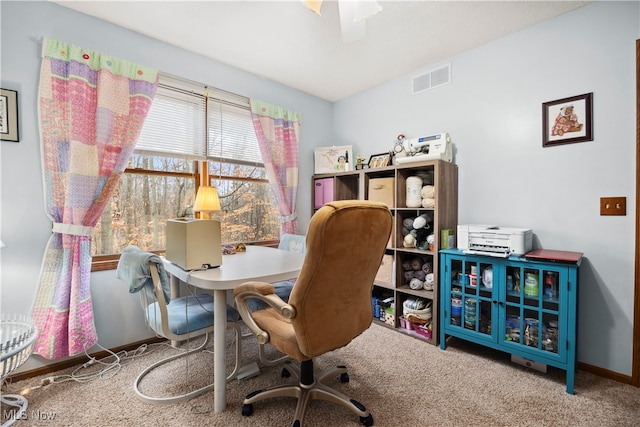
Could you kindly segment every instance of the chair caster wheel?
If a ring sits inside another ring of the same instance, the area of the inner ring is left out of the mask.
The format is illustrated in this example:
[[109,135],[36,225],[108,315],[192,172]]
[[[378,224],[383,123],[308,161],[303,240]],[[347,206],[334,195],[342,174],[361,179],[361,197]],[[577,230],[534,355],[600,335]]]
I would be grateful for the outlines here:
[[291,373],[285,368],[283,368],[281,373],[281,377],[283,378],[287,378],[291,376]]
[[365,426],[372,426],[373,424],[373,418],[371,414],[370,414],[366,417],[360,417],[360,419],[361,423]]
[[348,383],[350,380],[348,373],[342,373],[340,376],[340,382],[343,383]]
[[242,415],[245,416],[249,416],[253,414],[253,404],[244,404],[242,407]]

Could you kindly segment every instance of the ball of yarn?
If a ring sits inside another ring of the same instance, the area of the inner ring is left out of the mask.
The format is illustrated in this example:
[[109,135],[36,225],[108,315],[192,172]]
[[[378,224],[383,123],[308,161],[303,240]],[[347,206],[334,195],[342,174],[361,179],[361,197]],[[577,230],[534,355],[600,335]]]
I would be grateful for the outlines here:
[[421,177],[415,176],[411,176],[406,179],[406,197],[405,199],[406,207],[420,207],[421,201],[421,197],[420,195],[423,181]]
[[435,199],[431,198],[423,198],[422,201],[422,207],[425,208],[434,208],[435,206]]
[[403,246],[407,248],[411,248],[416,246],[416,238],[411,234],[407,234],[409,235],[404,236],[403,242]]
[[413,223],[415,218],[411,217],[407,218],[406,217],[403,221],[403,227],[405,227],[409,229],[413,228]]
[[435,196],[435,189],[433,185],[427,185],[423,186],[420,193],[422,198],[434,198]]
[[410,288],[415,290],[420,289],[424,287],[424,283],[418,279],[416,278],[412,278],[409,284]]
[[421,250],[428,250],[430,245],[429,244],[426,240],[417,243],[416,247]]
[[424,228],[427,224],[427,222],[426,218],[421,215],[421,216],[416,217],[414,221],[413,222],[413,228],[416,229]]
[[421,270],[424,263],[424,262],[422,259],[418,258],[413,258],[411,261],[411,266],[412,270],[416,271]]
[[422,270],[416,270],[418,271],[413,271],[413,277],[414,277],[424,282],[426,279],[426,273]]
[[223,244],[221,250],[222,255],[231,255],[236,253],[236,250],[234,245],[232,244]]

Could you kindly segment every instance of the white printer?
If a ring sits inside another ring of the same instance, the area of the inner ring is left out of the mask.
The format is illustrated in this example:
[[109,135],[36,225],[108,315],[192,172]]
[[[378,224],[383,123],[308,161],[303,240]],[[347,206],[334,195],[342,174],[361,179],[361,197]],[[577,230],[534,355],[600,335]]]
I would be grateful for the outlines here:
[[503,228],[493,225],[458,225],[457,230],[457,235],[458,249],[466,253],[494,256],[507,258],[510,255],[522,255],[532,250],[532,230],[524,228]]

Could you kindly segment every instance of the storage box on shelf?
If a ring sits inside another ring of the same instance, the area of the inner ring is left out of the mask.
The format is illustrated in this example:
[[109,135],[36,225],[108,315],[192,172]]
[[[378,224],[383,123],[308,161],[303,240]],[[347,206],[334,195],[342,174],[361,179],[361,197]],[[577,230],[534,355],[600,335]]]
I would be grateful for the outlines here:
[[313,207],[314,211],[318,209],[328,202],[340,200],[351,200],[358,199],[360,180],[360,175],[359,171],[353,171],[349,172],[342,172],[331,174],[318,174],[313,176],[312,183]]
[[[373,296],[378,300],[393,297],[390,311],[378,310],[374,317],[382,324],[435,345],[439,339],[439,260],[437,256],[441,243],[441,230],[455,230],[457,225],[457,189],[458,173],[456,164],[440,160],[432,160],[356,171],[313,175],[313,208],[318,209],[315,187],[320,180],[332,179],[333,200],[363,199],[380,201],[388,205],[394,217],[394,227],[382,265],[374,283]],[[433,235],[433,239],[419,247],[404,247],[403,222],[423,215],[429,228],[420,227],[421,239],[424,233]],[[403,318],[405,300],[420,298],[430,303],[431,322],[411,324]],[[419,205],[407,204],[407,178],[415,184],[432,186],[429,190],[430,201],[426,202],[424,207],[421,200]],[[410,282],[414,278],[422,282],[420,287],[416,281]],[[317,197],[325,197],[322,191]],[[331,200],[322,200],[323,204]]]
[[576,321],[579,260],[573,263],[534,261],[515,255],[505,258],[466,254],[456,249],[441,251],[441,274],[440,283],[442,288],[440,341],[441,349],[446,349],[447,336],[453,336],[503,351],[536,362],[566,370],[566,391],[573,395],[576,360]]

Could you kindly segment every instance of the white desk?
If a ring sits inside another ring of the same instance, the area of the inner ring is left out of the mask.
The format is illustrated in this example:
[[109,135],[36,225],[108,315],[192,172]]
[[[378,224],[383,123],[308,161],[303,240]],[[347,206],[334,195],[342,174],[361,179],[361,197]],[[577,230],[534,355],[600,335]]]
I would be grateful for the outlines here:
[[247,252],[222,256],[222,263],[220,267],[202,271],[195,271],[191,273],[170,262],[165,260],[165,269],[170,274],[172,290],[176,288],[179,280],[199,288],[213,291],[214,299],[214,406],[216,412],[224,411],[226,404],[226,375],[225,348],[227,300],[226,293],[244,282],[255,280],[270,283],[297,277],[304,261],[304,255],[263,246],[247,246]]

